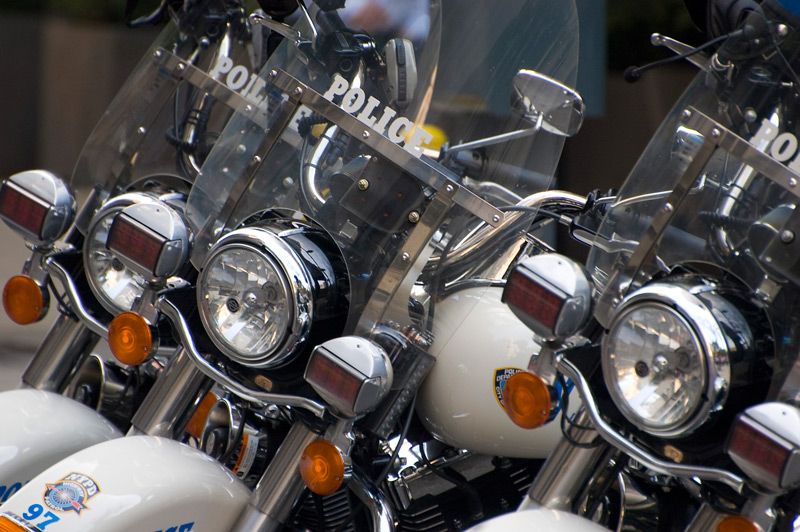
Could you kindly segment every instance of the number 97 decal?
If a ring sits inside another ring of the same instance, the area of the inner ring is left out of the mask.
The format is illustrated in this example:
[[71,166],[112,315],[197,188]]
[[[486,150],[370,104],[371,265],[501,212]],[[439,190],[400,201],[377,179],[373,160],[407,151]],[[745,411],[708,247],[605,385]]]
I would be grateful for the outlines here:
[[47,526],[60,520],[58,516],[49,511],[44,512],[44,507],[39,504],[33,504],[28,507],[27,512],[22,512],[22,518],[40,530],[44,530]]

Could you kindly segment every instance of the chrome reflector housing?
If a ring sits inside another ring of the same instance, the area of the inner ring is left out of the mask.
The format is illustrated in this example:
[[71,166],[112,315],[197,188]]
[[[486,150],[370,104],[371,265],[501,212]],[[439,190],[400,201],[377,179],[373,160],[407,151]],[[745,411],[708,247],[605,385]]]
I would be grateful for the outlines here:
[[602,366],[606,384],[613,400],[624,416],[641,430],[660,437],[678,437],[691,433],[707,421],[712,412],[720,409],[725,402],[731,382],[731,365],[739,352],[753,346],[752,333],[740,312],[728,301],[716,292],[716,286],[694,278],[692,282],[658,282],[639,289],[624,299],[618,308],[603,342]]
[[315,258],[313,265],[304,258],[305,247],[314,245],[311,241],[297,242],[295,238],[303,238],[303,227],[297,226],[291,231],[283,231],[281,226],[264,225],[235,230],[221,238],[210,250],[198,279],[197,300],[201,320],[215,345],[230,358],[246,366],[262,368],[277,366],[289,360],[310,335],[312,324],[319,316],[321,302],[337,283],[333,269],[325,260],[325,253],[318,250],[306,254]]

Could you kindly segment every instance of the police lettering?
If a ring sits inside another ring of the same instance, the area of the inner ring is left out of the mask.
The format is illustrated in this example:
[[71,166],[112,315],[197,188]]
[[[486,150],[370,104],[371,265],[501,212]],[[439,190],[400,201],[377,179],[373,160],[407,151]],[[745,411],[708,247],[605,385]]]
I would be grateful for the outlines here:
[[763,119],[761,124],[755,135],[750,139],[750,143],[760,151],[767,153],[773,158],[780,162],[785,163],[794,156],[793,160],[786,165],[791,169],[796,172],[800,173],[800,154],[798,154],[798,140],[796,136],[789,132],[779,133],[778,127],[767,119]]
[[398,116],[396,111],[387,106],[380,108],[380,100],[372,96],[367,96],[361,87],[350,87],[348,80],[336,73],[329,88],[322,96],[333,103],[334,98],[341,96],[341,108],[368,126],[398,145],[402,143],[405,150],[416,156],[421,156],[420,146],[429,143],[434,136],[404,117]]
[[266,81],[255,73],[250,73],[247,68],[241,65],[235,65],[229,57],[221,56],[214,67],[208,75],[217,80],[222,81],[224,75],[224,82],[230,89],[237,92],[250,101],[259,106],[263,103],[266,98],[266,93],[264,90],[266,86]]

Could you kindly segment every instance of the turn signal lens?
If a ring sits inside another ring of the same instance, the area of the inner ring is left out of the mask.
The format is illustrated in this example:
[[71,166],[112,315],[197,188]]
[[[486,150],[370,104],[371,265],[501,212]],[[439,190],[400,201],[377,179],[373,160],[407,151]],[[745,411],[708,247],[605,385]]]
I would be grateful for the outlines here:
[[204,398],[198,406],[195,412],[187,425],[186,430],[191,436],[197,439],[200,439],[210,411],[216,405],[219,399],[212,393],[208,392]]
[[551,419],[553,409],[550,388],[541,378],[530,372],[522,371],[511,376],[506,382],[502,390],[503,405],[508,416],[516,425],[526,429],[533,429],[541,426]]
[[18,324],[25,325],[33,323],[41,319],[46,312],[49,293],[28,276],[19,275],[11,278],[6,284],[3,291],[3,306],[10,319]]
[[3,514],[0,518],[0,532],[30,532],[33,530],[13,521],[8,517]]
[[319,495],[330,495],[339,489],[343,482],[345,471],[343,458],[336,446],[325,440],[316,440],[307,446],[301,455],[299,467],[301,475],[305,483],[312,492]]
[[113,319],[109,326],[108,340],[111,352],[123,364],[134,366],[138,365],[145,361],[152,349],[153,339],[150,327],[143,317],[133,312],[124,312]]
[[745,517],[737,515],[733,515],[731,516],[727,516],[717,527],[717,532],[760,532],[757,526]]

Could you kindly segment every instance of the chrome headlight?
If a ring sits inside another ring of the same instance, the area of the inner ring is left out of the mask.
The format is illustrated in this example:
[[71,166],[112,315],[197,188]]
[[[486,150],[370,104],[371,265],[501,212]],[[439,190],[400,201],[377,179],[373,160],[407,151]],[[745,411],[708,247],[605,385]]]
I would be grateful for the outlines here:
[[108,235],[115,217],[126,207],[139,203],[157,201],[152,196],[140,193],[129,193],[114,198],[107,202],[94,216],[87,231],[83,252],[87,277],[91,288],[104,308],[113,314],[131,310],[134,302],[144,292],[146,281],[144,277],[129,268],[106,247]]
[[606,384],[612,398],[624,416],[641,430],[660,437],[677,437],[690,433],[706,422],[712,412],[720,409],[725,401],[731,380],[731,357],[735,352],[752,346],[752,335],[744,319],[736,308],[714,291],[713,285],[700,282],[693,285],[678,283],[654,283],[635,292],[622,301],[604,339],[602,365]]
[[276,366],[287,361],[307,339],[317,312],[321,292],[329,291],[337,284],[330,268],[318,270],[320,264],[325,262],[325,253],[311,252],[317,262],[311,264],[303,258],[298,246],[292,244],[290,239],[299,237],[297,233],[285,236],[278,230],[260,227],[239,229],[221,238],[210,251],[198,279],[197,301],[201,319],[213,342],[223,353],[243,365],[262,368]]

